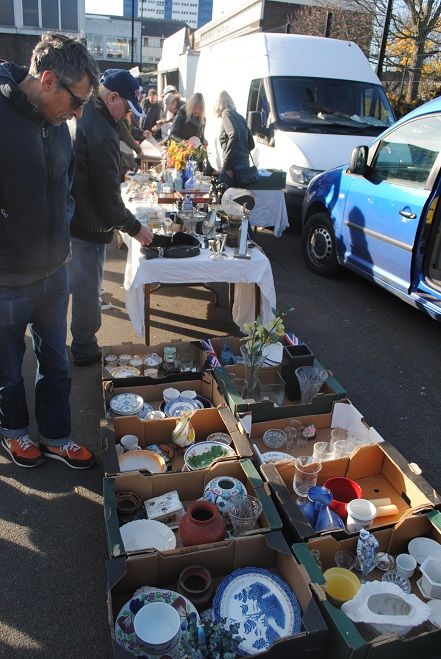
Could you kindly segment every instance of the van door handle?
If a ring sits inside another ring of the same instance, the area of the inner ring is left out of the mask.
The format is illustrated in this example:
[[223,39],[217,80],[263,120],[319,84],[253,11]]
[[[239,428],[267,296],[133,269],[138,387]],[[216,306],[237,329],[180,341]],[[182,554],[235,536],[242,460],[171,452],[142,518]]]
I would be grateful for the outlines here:
[[407,219],[416,219],[417,215],[415,213],[403,209],[399,211],[399,214],[403,217]]

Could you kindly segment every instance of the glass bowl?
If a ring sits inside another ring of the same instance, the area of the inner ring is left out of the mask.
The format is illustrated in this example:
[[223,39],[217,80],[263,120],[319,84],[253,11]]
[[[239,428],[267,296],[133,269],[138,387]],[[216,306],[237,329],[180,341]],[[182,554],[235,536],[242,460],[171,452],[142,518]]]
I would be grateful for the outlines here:
[[405,577],[400,576],[397,572],[393,571],[386,571],[382,576],[382,580],[383,582],[395,584],[401,588],[406,594],[410,594],[411,590],[411,585],[409,580]]
[[286,444],[287,440],[287,436],[285,432],[281,430],[277,429],[271,429],[266,431],[263,435],[262,440],[265,445],[266,446],[271,449],[277,449],[281,448]]

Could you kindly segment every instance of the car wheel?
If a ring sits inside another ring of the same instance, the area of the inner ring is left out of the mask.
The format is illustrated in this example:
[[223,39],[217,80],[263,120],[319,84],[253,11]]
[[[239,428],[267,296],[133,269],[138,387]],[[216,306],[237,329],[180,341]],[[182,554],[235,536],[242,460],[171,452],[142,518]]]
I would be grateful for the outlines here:
[[339,268],[336,252],[336,240],[331,221],[327,213],[321,212],[311,216],[304,225],[302,237],[302,250],[304,259],[309,269],[318,275],[327,277],[336,274]]

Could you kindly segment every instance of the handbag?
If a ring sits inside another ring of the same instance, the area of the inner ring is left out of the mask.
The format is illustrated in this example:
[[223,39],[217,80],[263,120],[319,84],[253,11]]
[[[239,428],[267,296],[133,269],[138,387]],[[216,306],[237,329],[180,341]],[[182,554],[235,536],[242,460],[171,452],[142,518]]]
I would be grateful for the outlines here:
[[147,260],[160,257],[169,258],[186,258],[196,256],[200,254],[199,241],[196,237],[184,232],[177,232],[172,236],[168,236],[155,234],[152,243],[146,247],[141,248],[141,252]]
[[254,163],[254,160],[250,152],[251,161],[252,160],[254,164],[247,168],[239,170],[235,170],[234,174],[235,178],[235,183],[241,188],[246,188],[250,185],[257,182],[260,177],[257,168]]

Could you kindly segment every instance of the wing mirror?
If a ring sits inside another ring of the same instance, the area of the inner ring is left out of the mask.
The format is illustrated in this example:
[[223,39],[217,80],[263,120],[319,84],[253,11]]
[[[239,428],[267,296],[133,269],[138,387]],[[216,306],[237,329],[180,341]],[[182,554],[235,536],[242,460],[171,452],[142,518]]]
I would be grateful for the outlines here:
[[367,160],[369,151],[367,146],[359,146],[354,148],[352,152],[350,164],[347,170],[352,173],[364,176],[368,170]]

